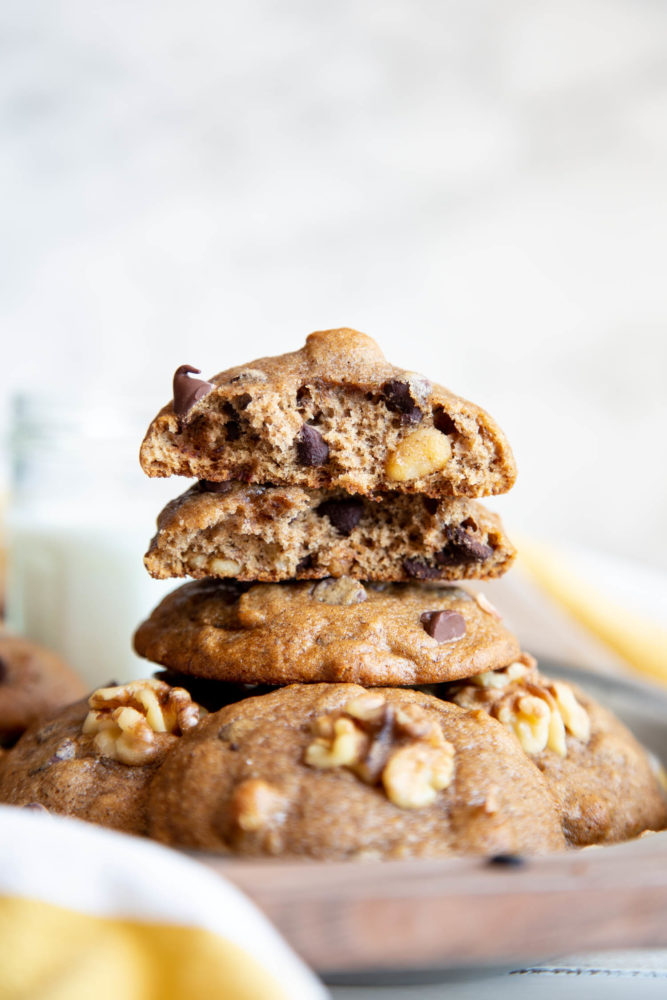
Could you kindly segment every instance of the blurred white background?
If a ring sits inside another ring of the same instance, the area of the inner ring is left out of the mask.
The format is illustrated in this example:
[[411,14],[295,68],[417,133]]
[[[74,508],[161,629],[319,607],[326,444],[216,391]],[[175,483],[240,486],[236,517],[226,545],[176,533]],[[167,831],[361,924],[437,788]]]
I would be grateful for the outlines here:
[[585,544],[667,568],[665,437],[667,433],[667,4],[653,0],[345,0],[324,4],[305,0],[224,2],[148,0],[4,0],[0,12],[1,367],[2,433],[7,429],[7,399],[15,389],[81,386],[143,395],[146,421],[169,398],[172,370],[185,361],[211,373],[259,355],[297,348],[310,330],[348,324],[375,336],[393,362],[424,372],[487,408],[509,433],[521,474],[513,494],[496,502],[510,529]]

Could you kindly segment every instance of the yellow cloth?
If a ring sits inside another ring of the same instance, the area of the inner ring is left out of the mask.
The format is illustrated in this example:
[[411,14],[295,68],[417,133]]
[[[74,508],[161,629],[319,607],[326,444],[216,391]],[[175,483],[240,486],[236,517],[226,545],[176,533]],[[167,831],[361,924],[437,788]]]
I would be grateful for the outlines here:
[[0,1000],[147,1000],[286,1000],[288,994],[252,957],[237,946],[206,930],[90,916],[39,901],[0,897]]
[[667,685],[667,629],[647,615],[643,615],[605,592],[604,580],[594,579],[580,568],[575,557],[542,543],[522,539],[519,548],[519,565],[523,566],[542,590],[563,607],[579,622],[625,660],[630,667],[662,683]]
[[326,990],[251,901],[224,878],[192,857],[149,841],[67,818],[0,804],[0,1000],[275,1000],[326,1000]]

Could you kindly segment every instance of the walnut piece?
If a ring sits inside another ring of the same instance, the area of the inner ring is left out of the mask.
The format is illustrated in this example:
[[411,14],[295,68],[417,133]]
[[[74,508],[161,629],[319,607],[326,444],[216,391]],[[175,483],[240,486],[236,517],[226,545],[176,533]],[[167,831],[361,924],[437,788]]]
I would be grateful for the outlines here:
[[559,682],[547,683],[526,683],[523,689],[509,693],[492,707],[491,712],[499,721],[515,732],[524,750],[530,754],[539,753],[548,748],[562,757],[567,756],[566,732],[587,743],[590,737],[590,719],[584,707],[580,705],[569,685]]
[[142,679],[120,686],[98,689],[89,698],[90,710],[83,723],[82,732],[89,735],[95,734],[94,745],[101,755],[131,766],[138,766],[152,762],[164,747],[197,724],[204,710],[193,701],[185,689],[171,686],[156,679]]
[[454,748],[444,737],[441,727],[422,707],[414,703],[394,707],[379,693],[368,692],[347,703],[342,711],[318,717],[313,726],[315,739],[306,749],[304,760],[307,765],[317,768],[346,767],[365,783],[373,785],[381,783],[389,800],[401,808],[418,808],[432,804],[440,791],[450,784],[454,771]]
[[367,599],[367,592],[362,583],[349,577],[344,576],[337,579],[331,578],[324,579],[313,586],[311,593],[312,598],[321,603],[333,605],[348,606],[362,602]]
[[420,428],[407,435],[389,455],[386,462],[386,474],[389,479],[396,482],[404,482],[423,478],[443,469],[451,457],[451,446],[446,435],[432,427],[430,428]]
[[256,832],[267,826],[271,820],[278,817],[283,810],[285,802],[284,797],[276,787],[267,782],[260,779],[247,779],[240,783],[234,791],[231,806],[232,814],[234,821],[239,828],[245,832]]

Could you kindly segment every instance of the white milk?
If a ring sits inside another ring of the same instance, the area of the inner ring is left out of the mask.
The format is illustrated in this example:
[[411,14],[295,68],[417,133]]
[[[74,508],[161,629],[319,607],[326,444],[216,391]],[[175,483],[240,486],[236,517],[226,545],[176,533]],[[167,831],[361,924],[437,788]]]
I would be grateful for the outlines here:
[[132,653],[132,633],[163,596],[182,581],[154,581],[147,573],[141,561],[155,527],[155,517],[166,501],[186,487],[183,479],[148,480],[140,470],[137,456],[139,444],[148,421],[143,400],[140,406],[125,397],[104,401],[66,398],[48,399],[41,396],[19,396],[14,402],[12,445],[13,477],[7,524],[8,560],[7,618],[10,628],[60,653],[91,687],[152,674],[156,667]]
[[131,646],[132,635],[139,623],[178,581],[156,581],[149,577],[142,563],[142,555],[147,546],[148,535],[139,518],[139,523],[102,521],[94,524],[86,519],[39,521],[14,515],[7,528],[10,556],[8,595],[9,624],[11,628],[60,653],[92,689],[113,679],[121,681],[150,675],[157,667],[134,655]]

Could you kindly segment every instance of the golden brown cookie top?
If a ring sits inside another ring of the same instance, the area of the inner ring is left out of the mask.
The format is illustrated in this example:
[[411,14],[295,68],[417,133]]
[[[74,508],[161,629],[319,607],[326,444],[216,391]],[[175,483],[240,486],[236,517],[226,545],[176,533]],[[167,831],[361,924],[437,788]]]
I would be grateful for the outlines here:
[[181,366],[174,379],[174,400],[162,409],[150,426],[141,448],[141,466],[149,476],[183,475],[215,481],[238,480],[320,488],[339,487],[351,493],[370,495],[383,491],[421,492],[431,496],[479,496],[507,491],[513,483],[517,472],[508,442],[494,421],[480,408],[421,376],[390,365],[372,339],[349,328],[312,333],[301,350],[275,357],[264,358],[224,371],[206,381],[192,378],[188,366]]
[[535,853],[563,849],[564,843],[555,809],[542,777],[506,731],[481,712],[469,712],[418,691],[380,688],[369,691],[354,684],[295,685],[229,706],[213,714],[180,741],[153,782],[149,809],[151,834],[168,843],[256,855],[303,855],[320,858],[436,856],[455,853]]
[[144,805],[146,788],[156,769],[184,732],[196,725],[202,713],[187,692],[153,678],[96,690],[90,696],[64,708],[45,722],[34,724],[5,756],[0,772],[0,802],[18,805],[38,804],[55,813],[73,816],[132,833],[143,833],[145,829]]
[[245,586],[229,581],[203,580],[183,585],[166,597],[134,635],[138,654],[178,672],[239,683],[344,682],[378,685],[427,684],[464,677],[511,663],[520,653],[517,639],[498,618],[462,588],[431,584],[372,584],[345,577],[311,582],[292,582]]
[[667,805],[654,769],[645,750],[618,718],[575,685],[546,677],[538,671],[536,661],[524,653],[520,658],[503,670],[480,674],[469,682],[444,686],[439,693],[470,710],[482,709],[512,732],[522,748],[542,771],[561,812],[564,832],[569,842],[576,846],[629,839],[648,829],[662,829],[667,823]]
[[46,716],[61,707],[81,697],[85,689],[83,683],[57,654],[23,637],[3,631],[0,634],[0,745],[14,742],[31,723]]

